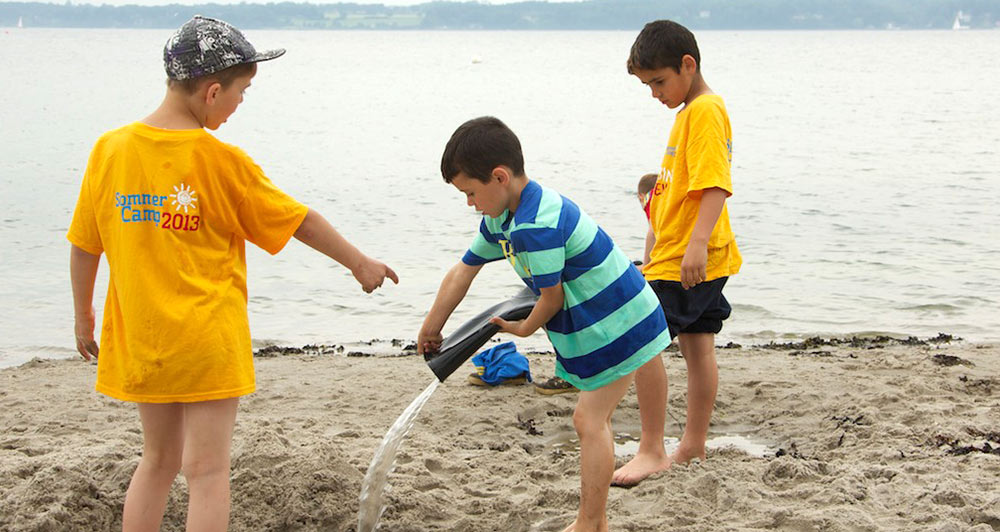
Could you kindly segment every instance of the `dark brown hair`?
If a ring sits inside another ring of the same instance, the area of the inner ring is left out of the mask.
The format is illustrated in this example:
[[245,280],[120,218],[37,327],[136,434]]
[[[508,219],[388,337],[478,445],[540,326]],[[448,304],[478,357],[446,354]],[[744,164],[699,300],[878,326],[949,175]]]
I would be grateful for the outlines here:
[[520,143],[516,135],[500,120],[491,116],[484,116],[467,121],[457,128],[446,145],[441,162],[441,171],[445,182],[449,183],[461,172],[484,183],[489,183],[493,169],[499,166],[507,166],[517,176],[524,176],[524,161]]
[[658,20],[645,25],[633,43],[627,63],[627,69],[630,74],[635,74],[635,70],[655,70],[669,67],[679,73],[684,55],[692,55],[700,72],[701,61],[697,42],[692,32],[685,27],[675,22],[668,20]]

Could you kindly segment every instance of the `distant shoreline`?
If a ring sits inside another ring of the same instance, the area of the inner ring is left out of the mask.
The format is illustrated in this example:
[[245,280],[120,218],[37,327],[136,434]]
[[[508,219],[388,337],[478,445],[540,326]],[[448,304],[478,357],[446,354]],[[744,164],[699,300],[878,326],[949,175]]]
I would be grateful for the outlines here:
[[[459,28],[424,28],[402,29],[374,28],[310,28],[288,27],[263,27],[243,26],[243,30],[269,31],[361,33],[368,32],[392,32],[407,33],[424,32],[428,33],[439,32],[445,33],[450,32],[565,32],[630,32],[639,30],[615,28],[576,29],[570,28],[491,28],[487,29]],[[708,28],[699,30],[699,32],[854,32],[892,33],[925,32],[952,32],[945,28],[813,28],[807,29],[785,28]],[[176,29],[172,26],[151,27],[87,26],[44,26],[22,27],[0,25],[0,30],[8,34],[19,31],[42,30],[102,30],[159,31]],[[995,30],[994,28],[972,30],[971,33]]]
[[1000,8],[991,0],[967,0],[960,6],[943,6],[929,0],[913,2],[901,0],[857,0],[848,6],[813,0],[783,0],[761,5],[733,6],[721,0],[680,1],[676,0],[588,0],[577,2],[524,2],[496,5],[474,2],[429,2],[408,6],[387,6],[379,4],[245,3],[238,4],[158,5],[154,6],[25,2],[0,3],[0,27],[175,29],[195,13],[221,18],[243,29],[418,30],[637,30],[650,20],[671,18],[695,30],[857,30],[1000,29]]

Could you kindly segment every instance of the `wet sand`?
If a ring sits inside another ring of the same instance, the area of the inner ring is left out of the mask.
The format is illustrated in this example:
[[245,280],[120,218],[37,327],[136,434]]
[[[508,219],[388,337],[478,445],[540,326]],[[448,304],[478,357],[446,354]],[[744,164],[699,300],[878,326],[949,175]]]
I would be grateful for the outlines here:
[[[719,348],[720,386],[712,433],[764,445],[764,453],[729,447],[709,450],[707,461],[676,467],[631,489],[611,489],[608,511],[612,530],[641,531],[995,531],[1000,527],[1000,348],[941,337],[929,341],[869,340],[814,340],[798,344]],[[257,359],[258,391],[242,400],[233,445],[231,530],[355,530],[361,481],[378,445],[392,422],[434,378],[419,356],[400,356],[403,345],[386,344],[382,357],[338,346],[272,350]],[[465,384],[469,363],[433,393],[401,448],[380,530],[400,531],[559,531],[573,520],[577,504],[579,454],[573,438],[572,417],[575,395],[540,396],[528,385],[486,389]],[[95,365],[78,360],[36,360],[0,373],[0,531],[119,530],[124,493],[142,447],[136,408],[93,392]],[[665,353],[670,390],[667,436],[679,437],[686,404],[684,364],[675,351]],[[186,487],[179,479],[172,490],[163,531],[183,530]],[[637,435],[639,424],[635,391],[628,394],[614,417],[616,431]],[[538,378],[552,375],[552,355],[530,354],[532,373]]]

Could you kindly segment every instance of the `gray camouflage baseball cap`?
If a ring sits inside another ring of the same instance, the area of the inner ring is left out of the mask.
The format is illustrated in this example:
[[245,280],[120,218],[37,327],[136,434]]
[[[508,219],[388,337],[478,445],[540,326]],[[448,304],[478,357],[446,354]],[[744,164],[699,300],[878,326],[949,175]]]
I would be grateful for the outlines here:
[[258,52],[247,40],[240,30],[221,20],[196,15],[177,30],[164,46],[164,65],[168,78],[176,80],[185,80],[207,76],[236,65],[270,60],[279,57],[285,53],[284,48]]

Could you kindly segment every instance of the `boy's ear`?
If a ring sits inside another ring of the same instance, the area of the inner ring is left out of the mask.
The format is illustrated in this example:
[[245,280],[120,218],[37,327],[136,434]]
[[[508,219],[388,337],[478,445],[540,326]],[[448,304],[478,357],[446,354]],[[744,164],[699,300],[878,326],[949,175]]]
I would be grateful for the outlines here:
[[206,85],[204,100],[205,104],[210,105],[214,104],[218,96],[222,89],[221,84],[216,81],[212,81]]
[[501,165],[494,168],[491,173],[491,178],[498,181],[500,184],[504,185],[508,183],[512,177],[509,168]]
[[685,54],[682,58],[682,69],[691,73],[697,72],[698,67],[697,62],[694,57],[689,54]]

